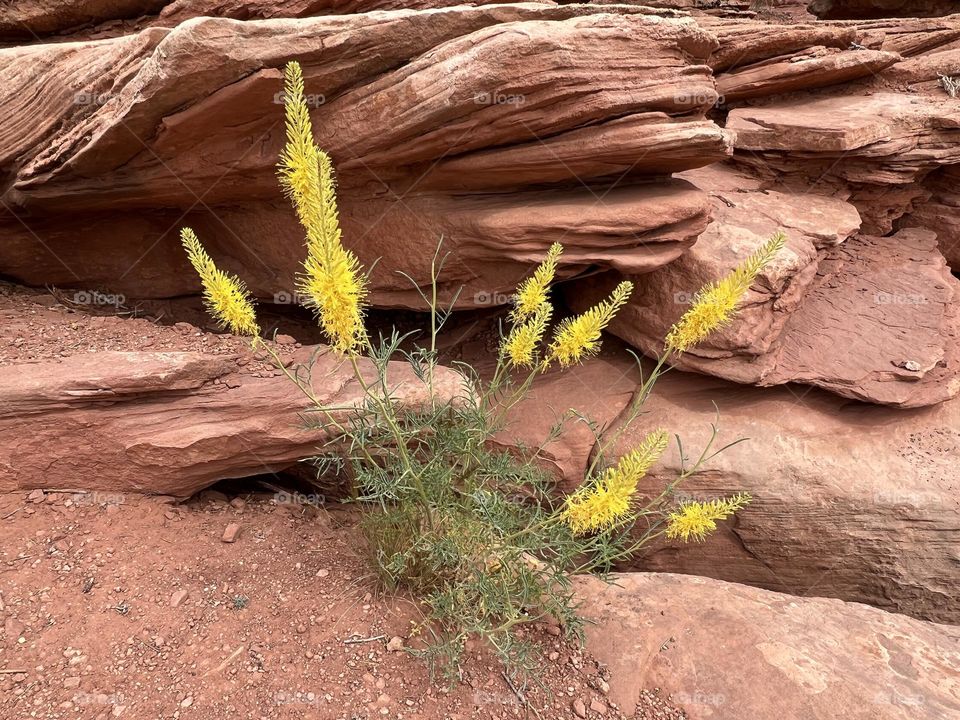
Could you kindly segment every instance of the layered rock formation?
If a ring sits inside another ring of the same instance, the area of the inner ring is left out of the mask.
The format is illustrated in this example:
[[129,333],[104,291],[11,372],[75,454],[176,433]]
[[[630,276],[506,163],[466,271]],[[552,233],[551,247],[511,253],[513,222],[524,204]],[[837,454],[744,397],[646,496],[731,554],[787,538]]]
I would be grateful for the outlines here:
[[953,0],[813,0],[808,7],[809,12],[822,19],[853,19],[901,17],[924,17],[946,15],[957,11],[957,3]]
[[[327,437],[322,429],[306,429],[303,414],[309,403],[303,391],[279,371],[268,356],[254,355],[246,339],[198,333],[196,329],[157,326],[145,320],[126,320],[67,313],[63,308],[35,309],[48,337],[38,336],[28,300],[17,299],[15,304],[0,296],[4,325],[0,341],[0,492],[37,488],[66,488],[188,496],[221,479],[277,472],[315,454]],[[290,369],[313,362],[309,375],[315,397],[324,404],[343,406],[357,401],[363,394],[349,367],[325,350],[279,345],[274,348]],[[429,395],[407,363],[396,362],[391,373],[400,401],[417,404]],[[435,388],[441,397],[453,397],[461,391],[459,375],[445,369],[436,377]]]
[[[793,382],[817,385],[846,397],[903,407],[929,405],[946,400],[960,391],[957,304],[960,288],[937,249],[935,233],[925,230],[903,230],[890,237],[859,236],[849,240],[861,222],[852,204],[827,196],[761,190],[750,178],[726,170],[689,173],[688,178],[712,193],[715,219],[690,252],[661,270],[633,278],[637,288],[630,302],[611,325],[611,331],[650,355],[660,354],[668,328],[691,306],[698,288],[727,273],[779,229],[789,238],[785,252],[763,273],[732,324],[674,360],[674,364],[740,382],[767,386]],[[622,276],[611,275],[578,282],[567,294],[574,307],[581,310],[603,297]]]
[[[664,268],[631,278],[639,288],[610,330],[649,355],[658,355],[667,330],[688,306],[698,288],[726,273],[775,231],[784,230],[789,247],[759,279],[734,323],[676,361],[679,366],[749,384],[809,383],[855,399],[903,407],[930,405],[958,394],[957,285],[942,255],[953,256],[959,238],[953,220],[953,168],[960,166],[960,109],[939,84],[940,75],[960,72],[956,45],[960,38],[960,15],[934,20],[882,20],[815,25],[770,23],[739,17],[697,17],[697,22],[718,38],[719,45],[709,58],[727,114],[722,123],[735,139],[733,161],[679,174],[712,196],[713,222],[690,251]],[[625,274],[612,273],[570,283],[565,296],[577,311],[596,301]]]
[[919,621],[857,604],[811,598],[799,598],[701,578],[648,573],[616,575],[613,586],[585,579],[576,584],[583,611],[594,623],[586,626],[587,648],[612,670],[610,697],[630,716],[642,691],[657,687],[685,711],[689,720],[713,720],[719,718],[808,718],[812,720],[940,720],[960,715],[960,632],[954,627]]
[[[701,454],[716,424],[720,432],[712,450],[742,440],[712,459],[676,488],[674,503],[689,499],[710,500],[744,491],[754,500],[702,544],[657,540],[623,569],[687,573],[757,586],[797,596],[825,596],[863,603],[929,620],[960,623],[960,594],[957,589],[960,511],[954,470],[960,453],[960,399],[911,411],[851,402],[812,387],[752,388],[697,374],[673,371],[662,377],[633,427],[617,439],[621,422],[613,415],[630,401],[624,390],[637,386],[652,367],[639,368],[627,350],[610,337],[600,356],[580,366],[546,375],[535,383],[533,394],[516,409],[503,442],[539,447],[559,419],[567,417],[563,433],[543,450],[544,466],[556,472],[561,490],[568,493],[582,483],[585,469],[595,460],[594,435],[577,416],[593,419],[604,443],[612,443],[603,465],[613,464],[656,426],[680,436],[688,466]],[[682,472],[681,458],[674,443],[640,486],[642,497],[655,497]]]
[[238,271],[263,300],[289,290],[302,252],[302,233],[277,187],[274,166],[283,138],[280,66],[294,57],[303,63],[319,143],[331,153],[338,168],[344,236],[367,266],[375,264],[371,301],[380,306],[422,306],[418,293],[396,269],[426,283],[430,260],[440,237],[452,255],[445,268],[442,292],[470,306],[507,292],[554,240],[568,246],[561,274],[567,277],[597,266],[642,273],[675,259],[694,242],[709,220],[705,195],[683,181],[645,181],[650,177],[707,164],[730,154],[729,138],[702,114],[717,100],[713,79],[704,61],[717,42],[688,19],[671,20],[624,7],[619,15],[601,14],[591,6],[520,4],[279,21],[196,20],[109,40],[0,50],[0,104],[10,112],[0,139],[4,243],[0,258],[5,273],[27,283],[105,288],[134,297],[166,297],[197,292],[175,241],[180,226],[191,225],[226,268]]

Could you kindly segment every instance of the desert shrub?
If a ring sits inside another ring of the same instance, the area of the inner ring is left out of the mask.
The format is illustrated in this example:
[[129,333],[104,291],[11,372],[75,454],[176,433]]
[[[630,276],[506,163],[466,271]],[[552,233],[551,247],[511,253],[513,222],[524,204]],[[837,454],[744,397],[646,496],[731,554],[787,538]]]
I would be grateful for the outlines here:
[[[570,582],[575,573],[604,574],[658,535],[697,542],[750,500],[747,494],[705,502],[673,502],[673,489],[725,448],[716,446],[717,433],[656,497],[639,502],[637,485],[665,450],[671,437],[666,430],[653,427],[640,444],[611,464],[607,460],[626,428],[640,418],[644,403],[673,359],[729,321],[752,281],[784,244],[779,233],[725,278],[704,288],[666,337],[662,354],[639,388],[619,429],[607,433],[573,410],[557,420],[539,446],[502,449],[492,440],[508,427],[510,415],[539,375],[554,367],[568,368],[599,352],[604,330],[630,296],[633,284],[624,280],[606,299],[584,313],[554,323],[550,289],[564,248],[554,244],[533,274],[518,287],[513,308],[504,322],[496,368],[484,377],[468,364],[456,365],[463,382],[455,398],[432,393],[420,406],[399,403],[391,377],[391,360],[403,359],[432,391],[438,370],[437,338],[452,310],[437,306],[437,286],[444,258],[436,252],[430,286],[430,326],[416,349],[409,349],[412,338],[393,333],[372,340],[363,325],[367,280],[355,255],[341,243],[332,162],[314,143],[299,65],[291,62],[285,73],[287,143],[279,162],[280,180],[306,232],[306,259],[296,285],[335,350],[351,368],[363,391],[361,401],[348,407],[325,407],[311,395],[310,367],[281,368],[309,399],[313,418],[332,438],[316,464],[343,470],[362,513],[361,528],[368,542],[371,563],[383,588],[410,592],[423,609],[422,632],[427,642],[416,652],[453,677],[469,637],[480,637],[514,670],[533,669],[537,656],[519,628],[549,618],[557,619],[571,637],[582,631]],[[254,307],[240,279],[220,271],[190,229],[182,230],[182,242],[201,279],[208,308],[226,329],[253,337],[254,346],[273,352],[260,336]],[[570,423],[586,423],[596,434],[596,452],[581,487],[562,498],[539,461],[544,447],[562,434]]]

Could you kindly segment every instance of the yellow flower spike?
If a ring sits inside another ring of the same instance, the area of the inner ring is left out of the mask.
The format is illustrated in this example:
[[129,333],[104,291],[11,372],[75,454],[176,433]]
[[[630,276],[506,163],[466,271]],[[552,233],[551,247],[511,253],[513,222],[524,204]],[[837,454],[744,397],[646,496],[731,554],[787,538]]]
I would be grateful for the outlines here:
[[617,285],[610,297],[578,316],[566,319],[557,327],[544,364],[556,360],[564,367],[577,363],[599,351],[601,334],[620,309],[627,301],[633,289],[633,284],[627,280]]
[[558,260],[564,248],[558,243],[553,243],[549,249],[546,258],[537,268],[532,276],[521,283],[517,289],[514,309],[511,313],[510,318],[513,323],[519,324],[524,322],[536,313],[539,307],[548,302],[547,294],[554,279]]
[[243,282],[239,278],[219,270],[212,259],[205,250],[194,232],[189,228],[182,228],[181,233],[181,243],[186,251],[191,264],[199,276],[204,290],[204,302],[209,313],[216,319],[220,326],[237,335],[259,336],[260,330],[256,320],[255,309]]
[[666,449],[669,437],[665,430],[659,429],[647,435],[638,447],[623,456],[615,467],[609,468],[593,483],[586,483],[566,499],[562,517],[574,535],[582,535],[610,528],[629,514],[631,500],[637,489],[638,483]]
[[297,279],[297,289],[306,299],[305,304],[314,310],[321,326],[334,348],[346,354],[355,353],[365,345],[367,340],[363,314],[363,305],[367,292],[359,261],[354,254],[342,246],[332,161],[326,153],[314,144],[312,126],[304,92],[302,70],[297,62],[289,62],[285,69],[284,98],[287,142],[281,154],[278,168],[281,185],[293,202],[298,218],[306,232],[307,257],[303,264],[305,270]]
[[503,341],[501,347],[501,354],[512,366],[532,368],[535,362],[536,351],[546,331],[552,312],[552,307],[548,303],[544,303],[539,306],[531,317],[523,323],[515,326]]
[[708,533],[716,530],[716,522],[726,519],[747,505],[752,499],[749,494],[740,493],[729,498],[723,498],[705,502],[694,501],[683,503],[678,510],[669,514],[667,523],[666,536],[672,539],[680,539],[685,542],[693,541],[702,542]]
[[706,287],[699,292],[691,308],[675,323],[666,336],[665,343],[667,350],[683,352],[696,345],[713,332],[729,323],[743,297],[759,274],[785,245],[787,237],[779,231],[752,255],[721,280]]

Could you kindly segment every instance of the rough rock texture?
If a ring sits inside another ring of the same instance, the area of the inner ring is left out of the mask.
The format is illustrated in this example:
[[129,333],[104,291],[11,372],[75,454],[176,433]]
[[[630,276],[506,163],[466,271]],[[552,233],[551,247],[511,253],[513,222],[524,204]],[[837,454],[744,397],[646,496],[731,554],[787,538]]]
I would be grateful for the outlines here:
[[736,149],[750,154],[742,161],[782,172],[803,171],[810,173],[820,170],[851,182],[884,184],[911,183],[939,165],[960,163],[960,106],[937,98],[883,92],[859,97],[826,97],[815,99],[804,98],[732,110],[726,126],[736,132]]
[[[520,443],[528,447],[542,447],[540,455],[542,463],[557,479],[564,491],[572,491],[586,476],[596,442],[596,436],[583,419],[588,417],[600,430],[615,422],[632,398],[641,379],[638,367],[613,337],[606,342],[608,352],[574,371],[552,370],[536,380],[528,396],[510,412],[509,423],[501,435],[503,447],[512,447]],[[551,428],[563,423],[563,432],[551,442],[544,445]]]
[[[306,430],[300,414],[309,403],[301,391],[278,370],[267,353],[252,351],[248,339],[204,332],[185,323],[167,327],[143,318],[123,319],[110,313],[123,304],[123,298],[79,294],[68,297],[25,292],[0,284],[0,493],[26,489],[79,489],[188,495],[224,478],[248,476],[281,470],[314,453],[325,437],[320,430]],[[361,394],[350,370],[331,355],[319,351],[311,378],[318,398],[332,404],[350,403]],[[406,363],[397,363],[393,372],[405,402],[422,402],[426,392]],[[271,347],[288,367],[309,360],[314,349],[301,347],[281,334]],[[446,369],[438,375],[437,391],[447,398],[460,389],[458,376]]]
[[900,225],[904,227],[918,227],[931,230],[937,234],[939,249],[954,272],[960,272],[960,165],[946,167],[930,175],[924,180],[923,187],[930,193],[929,198],[915,203],[912,211],[901,220]]
[[[217,17],[247,20],[278,18],[291,18],[358,13],[382,10],[439,8],[461,4],[455,0],[3,0],[0,4],[0,41],[13,40],[22,42],[116,36],[152,25],[170,27],[195,17]],[[494,4],[497,0],[471,0],[470,5]]]
[[169,0],[87,0],[83,2],[76,0],[4,0],[0,5],[0,40],[17,39],[27,41],[38,39],[44,36],[86,25],[99,23],[109,20],[120,20],[158,13]]
[[[713,422],[720,428],[714,451],[739,439],[747,439],[716,456],[678,487],[676,499],[707,500],[740,492],[750,492],[754,501],[700,545],[658,540],[622,569],[688,573],[753,585],[799,596],[824,596],[865,603],[926,619],[960,623],[960,535],[960,503],[955,469],[960,451],[960,399],[929,408],[908,411],[850,402],[811,387],[752,388],[710,377],[674,371],[661,378],[637,423],[611,446],[606,462],[612,464],[656,426],[680,436],[689,461],[697,458],[709,439]],[[611,442],[621,423],[610,418],[610,409],[626,408],[625,386],[637,386],[641,376],[635,361],[610,337],[600,357],[535,383],[535,403],[517,412],[524,419],[510,428],[513,440],[537,447],[560,415],[570,407],[597,421],[606,442]],[[570,422],[561,438],[547,447],[547,458],[557,470],[561,491],[570,492],[582,482],[582,470],[592,462],[594,446],[578,422]],[[657,496],[680,473],[680,460],[674,443],[640,486],[641,496]],[[564,474],[564,468],[574,468],[578,474]]]
[[[701,545],[660,541],[630,567],[709,576],[794,594],[836,597],[936,621],[959,622],[960,552],[960,505],[956,465],[960,450],[960,399],[924,409],[907,411],[847,402],[812,388],[735,389],[720,379],[673,372],[660,381],[641,421],[624,435],[610,461],[637,444],[648,429],[659,426],[680,434],[686,454],[696,459],[709,438],[712,423],[717,422],[721,431],[715,449],[741,438],[748,439],[720,453],[678,489],[682,496],[704,500],[739,492],[751,493],[754,501]],[[681,471],[676,446],[669,449],[640,489],[655,495]]]
[[808,718],[812,720],[940,720],[960,716],[960,632],[954,627],[924,622],[857,604],[814,598],[800,598],[702,578],[643,573],[615,575],[615,586],[585,578],[576,583],[584,614],[596,623],[586,626],[587,648],[612,670],[610,697],[630,716],[642,690],[655,686],[670,696],[691,720]]
[[[201,353],[100,352],[29,366],[13,365],[0,368],[0,447],[4,448],[0,470],[0,492],[36,488],[66,488],[188,496],[220,479],[276,472],[312,455],[325,438],[321,430],[305,430],[299,416],[307,403],[301,391],[285,377],[259,378],[238,374],[235,358],[210,357]],[[313,368],[313,391],[324,404],[339,405],[355,401],[362,392],[347,368],[330,355],[321,356]],[[426,398],[426,391],[405,364],[397,363],[394,372],[404,401],[415,403]],[[436,386],[440,393],[451,395],[460,387],[453,373],[442,373]]]
[[813,0],[808,7],[809,12],[822,19],[859,19],[901,17],[921,17],[940,16],[957,12],[958,8],[955,0]]
[[[418,306],[419,296],[398,269],[425,283],[433,250],[441,236],[452,255],[445,268],[443,292],[448,297],[463,285],[462,305],[507,292],[553,241],[563,239],[568,249],[560,274],[567,277],[597,266],[643,272],[673,260],[696,239],[708,222],[706,196],[685,183],[649,179],[722,159],[731,152],[730,138],[703,115],[718,97],[706,59],[717,42],[689,19],[666,19],[623,7],[618,15],[600,13],[594,6],[525,4],[250,22],[203,18],[110,40],[0,49],[0,103],[10,120],[0,131],[0,227],[6,239],[0,257],[4,272],[28,284],[107,288],[134,297],[166,297],[197,292],[175,239],[180,226],[190,224],[226,268],[238,272],[263,300],[289,289],[302,252],[302,233],[277,187],[274,165],[283,140],[279,66],[294,57],[303,63],[319,143],[331,153],[339,172],[343,235],[367,266],[376,260],[371,299],[382,306]],[[610,178],[620,180],[608,195]]]
[[[689,173],[686,177],[711,193],[715,218],[693,249],[671,264],[648,275],[633,277],[637,290],[609,329],[650,356],[658,355],[670,326],[688,309],[700,287],[724,275],[779,229],[787,234],[788,247],[761,276],[731,324],[675,360],[674,364],[740,382],[767,386],[793,382],[817,385],[846,397],[909,408],[944,401],[960,392],[957,302],[960,284],[951,276],[929,230],[904,230],[891,237],[859,236],[849,241],[861,222],[851,203],[818,195],[761,190],[754,179],[718,168]],[[622,276],[610,273],[574,283],[566,296],[575,309],[581,310],[605,295]]]
[[724,73],[718,77],[718,92],[727,103],[769,95],[836,85],[872,75],[898,62],[902,58],[895,53],[867,50],[852,50],[842,51],[819,47],[780,57]]

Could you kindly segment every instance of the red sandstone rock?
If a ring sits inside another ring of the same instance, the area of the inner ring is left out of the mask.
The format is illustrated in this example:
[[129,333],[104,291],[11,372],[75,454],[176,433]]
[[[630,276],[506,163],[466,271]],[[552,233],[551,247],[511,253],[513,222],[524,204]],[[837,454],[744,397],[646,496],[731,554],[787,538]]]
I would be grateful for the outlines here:
[[[510,288],[556,239],[568,245],[560,276],[568,277],[598,266],[649,270],[677,257],[706,226],[705,197],[684,183],[649,183],[649,178],[718,160],[730,152],[730,138],[702,115],[717,100],[713,79],[704,61],[716,47],[715,39],[688,20],[643,15],[638,7],[607,15],[589,7],[522,4],[255,22],[205,18],[112,40],[0,49],[0,102],[12,120],[0,130],[0,165],[3,169],[0,264],[6,273],[28,283],[104,288],[133,297],[169,297],[198,291],[175,239],[180,226],[191,224],[223,267],[239,273],[262,300],[290,290],[302,253],[302,232],[276,184],[274,166],[283,138],[279,67],[291,57],[303,62],[319,143],[330,151],[338,168],[344,237],[368,267],[380,258],[373,276],[371,301],[382,306],[422,305],[399,268],[423,283],[438,240],[451,252],[441,291],[448,298],[462,285],[461,304],[470,306]],[[622,179],[613,195],[602,188],[611,174]]]
[[612,585],[583,577],[576,584],[582,612],[594,622],[586,626],[586,648],[611,670],[610,696],[629,717],[643,689],[658,688],[683,710],[690,720],[806,718],[812,720],[940,720],[960,715],[960,633],[955,627],[920,621],[861,605],[811,597],[800,598],[707,579],[655,573],[616,574]]
[[[219,480],[280,470],[314,453],[325,437],[321,430],[304,430],[300,414],[307,404],[302,392],[286,377],[244,377],[232,387],[214,382],[235,371],[236,365],[230,357],[214,357],[195,352],[102,352],[71,356],[58,362],[18,365],[0,366],[0,493],[29,488],[72,488],[187,496]],[[350,372],[332,356],[320,354],[312,374],[314,390],[322,401],[335,405],[356,401],[360,391]],[[416,403],[425,399],[425,389],[405,363],[397,363],[394,375],[404,401]],[[459,386],[459,380],[447,370],[437,376],[436,389],[449,397]]]
[[809,12],[822,19],[858,19],[899,17],[925,17],[946,15],[957,11],[957,3],[953,0],[813,0],[808,7]]
[[929,197],[921,200],[914,204],[912,212],[903,218],[900,224],[904,227],[917,227],[931,230],[937,234],[938,247],[953,271],[960,271],[960,166],[948,166],[927,177],[923,183],[923,188],[929,191]]
[[718,92],[728,102],[767,96],[776,94],[830,86],[873,75],[899,61],[901,56],[889,52],[865,50],[837,51],[821,48],[814,48],[741,68],[718,76]]

